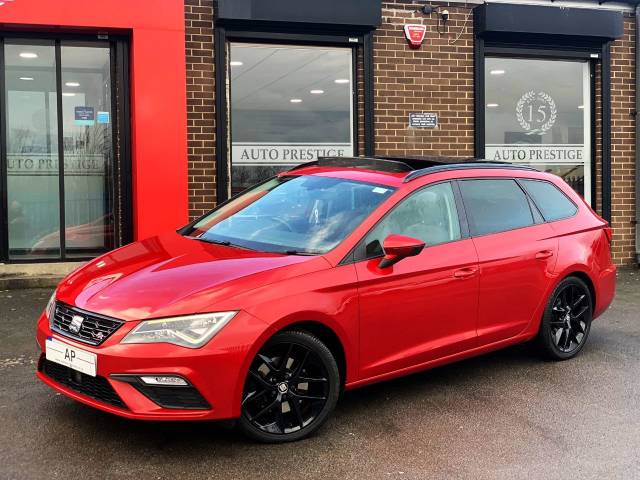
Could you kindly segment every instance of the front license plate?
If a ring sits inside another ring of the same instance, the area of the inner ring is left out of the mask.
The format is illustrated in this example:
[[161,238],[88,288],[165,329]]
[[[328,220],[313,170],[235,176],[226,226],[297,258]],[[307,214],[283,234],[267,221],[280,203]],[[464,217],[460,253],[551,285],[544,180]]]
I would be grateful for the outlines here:
[[70,368],[85,374],[95,377],[97,365],[97,355],[93,353],[74,347],[51,337],[48,337],[45,344],[46,359]]

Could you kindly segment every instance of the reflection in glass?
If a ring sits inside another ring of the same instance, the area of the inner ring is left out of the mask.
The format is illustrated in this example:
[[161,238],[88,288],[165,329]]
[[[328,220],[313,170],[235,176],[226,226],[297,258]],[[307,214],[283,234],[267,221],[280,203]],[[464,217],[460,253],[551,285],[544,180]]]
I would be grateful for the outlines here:
[[278,172],[298,164],[314,160],[319,156],[348,156],[353,154],[352,69],[352,50],[347,48],[313,47],[236,43],[230,46],[230,69],[232,164],[232,193],[242,190]]
[[63,127],[64,149],[65,229],[66,257],[83,257],[92,256],[113,247],[113,216],[110,180],[112,149],[110,54],[108,45],[94,44],[88,46],[81,44],[63,44],[61,48]]
[[485,143],[486,159],[534,165],[538,169],[551,172],[561,176],[589,202],[591,194],[591,113],[590,70],[589,63],[584,61],[548,60],[515,58],[487,57],[485,63]]
[[53,42],[13,40],[6,42],[4,47],[5,71],[7,178],[7,192],[9,257],[13,259],[58,258],[60,254],[59,222],[60,218],[59,203],[56,84],[55,65],[55,50]]

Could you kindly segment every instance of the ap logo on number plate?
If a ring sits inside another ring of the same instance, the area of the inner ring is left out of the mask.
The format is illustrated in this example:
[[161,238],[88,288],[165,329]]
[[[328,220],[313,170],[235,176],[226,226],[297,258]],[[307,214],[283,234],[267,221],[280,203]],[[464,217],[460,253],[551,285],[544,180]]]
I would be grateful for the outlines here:
[[519,123],[524,130],[526,130],[528,135],[542,135],[552,128],[556,121],[557,117],[557,107],[555,102],[551,96],[545,92],[539,91],[537,92],[532,90],[523,94],[516,104],[516,116]]

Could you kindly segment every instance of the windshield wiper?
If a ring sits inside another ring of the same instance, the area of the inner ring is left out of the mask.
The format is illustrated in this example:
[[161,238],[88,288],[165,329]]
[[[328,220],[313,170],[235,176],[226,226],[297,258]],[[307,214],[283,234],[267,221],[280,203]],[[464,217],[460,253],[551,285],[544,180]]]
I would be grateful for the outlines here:
[[319,254],[311,252],[306,251],[290,250],[286,250],[284,251],[280,251],[275,253],[283,253],[287,255],[291,255],[310,256],[315,256]]
[[207,243],[209,243],[226,246],[232,246],[231,242],[222,240],[207,239],[200,237],[191,237],[193,238],[200,241]]
[[201,237],[190,237],[192,238],[203,242],[208,243],[225,246],[229,246],[233,247],[252,251],[256,251],[255,249],[251,249],[251,248],[236,244],[229,241],[223,240],[212,239],[208,239]]

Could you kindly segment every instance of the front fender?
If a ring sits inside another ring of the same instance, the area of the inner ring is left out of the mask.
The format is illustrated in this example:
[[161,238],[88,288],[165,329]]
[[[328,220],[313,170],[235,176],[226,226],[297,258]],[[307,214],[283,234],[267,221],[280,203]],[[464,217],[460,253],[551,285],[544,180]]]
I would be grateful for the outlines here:
[[316,322],[331,330],[341,342],[345,356],[346,368],[345,372],[347,384],[358,379],[358,351],[359,323],[357,293],[357,279],[354,265],[345,265],[315,272],[263,286],[246,294],[246,298],[240,297],[233,298],[241,305],[249,305],[245,309],[248,313],[266,323],[268,327],[256,340],[245,360],[242,370],[244,374],[239,378],[235,393],[239,412],[245,378],[252,361],[256,354],[275,333],[299,322]]

